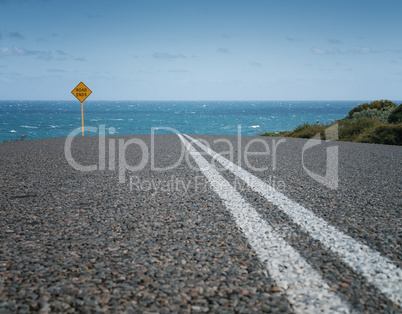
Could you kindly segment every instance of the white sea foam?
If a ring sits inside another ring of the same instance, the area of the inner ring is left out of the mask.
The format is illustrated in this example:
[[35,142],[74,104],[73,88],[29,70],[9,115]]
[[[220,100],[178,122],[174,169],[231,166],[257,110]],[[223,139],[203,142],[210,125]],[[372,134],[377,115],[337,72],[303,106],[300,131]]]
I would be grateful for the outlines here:
[[[113,125],[121,127],[121,132],[126,134],[135,133],[149,133],[152,126],[161,126],[177,128],[183,128],[183,115],[187,121],[186,127],[180,132],[199,134],[219,134],[234,135],[238,134],[238,125],[242,125],[242,135],[256,136],[256,132],[290,130],[305,122],[314,121],[327,122],[343,118],[351,109],[360,103],[356,101],[346,101],[339,104],[330,102],[332,111],[328,111],[327,101],[315,103],[307,102],[300,102],[291,106],[286,102],[280,107],[278,102],[185,102],[177,103],[176,102],[144,102],[132,103],[122,102],[100,103],[92,102],[94,111],[85,111],[85,124],[96,127],[103,121],[109,126]],[[27,133],[31,131],[30,139],[65,136],[65,129],[70,127],[73,129],[81,125],[81,117],[78,103],[62,102],[0,102],[0,122],[4,130],[0,132],[0,139],[11,134]],[[13,129],[18,132],[9,133]],[[58,128],[51,127],[50,123]],[[30,114],[38,112],[41,114]],[[132,128],[135,122],[135,129]],[[21,127],[21,123],[26,123]]]
[[22,125],[19,127],[26,128],[33,129],[37,129],[40,128],[36,126]]

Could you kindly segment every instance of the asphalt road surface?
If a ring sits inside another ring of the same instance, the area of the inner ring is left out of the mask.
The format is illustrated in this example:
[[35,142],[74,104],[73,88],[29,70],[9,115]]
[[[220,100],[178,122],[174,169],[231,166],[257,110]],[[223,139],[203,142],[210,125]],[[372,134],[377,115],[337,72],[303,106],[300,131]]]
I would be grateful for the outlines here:
[[0,313],[19,312],[117,312],[182,313],[199,312],[346,313],[350,312],[383,313],[402,313],[402,147],[283,138],[169,134],[159,135],[93,136],[36,140],[0,144]]

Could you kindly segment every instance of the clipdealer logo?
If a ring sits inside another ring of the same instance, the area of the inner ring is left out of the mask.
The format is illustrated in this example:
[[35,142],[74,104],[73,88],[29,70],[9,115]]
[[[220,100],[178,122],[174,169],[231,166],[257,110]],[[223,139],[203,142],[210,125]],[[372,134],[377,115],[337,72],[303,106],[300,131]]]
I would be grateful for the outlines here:
[[[82,165],[75,160],[72,153],[72,147],[74,138],[82,131],[82,128],[76,128],[69,134],[66,140],[64,150],[66,159],[71,167],[79,171],[87,172],[92,171],[100,171],[105,170],[118,171],[118,183],[125,183],[127,172],[135,173],[144,169],[150,161],[151,171],[167,171],[177,168],[185,159],[188,166],[194,170],[199,170],[195,164],[191,162],[190,154],[188,154],[185,147],[181,144],[180,156],[173,164],[163,167],[157,167],[155,159],[155,140],[154,136],[156,130],[162,130],[170,132],[174,134],[180,134],[176,129],[169,127],[155,127],[151,128],[151,137],[150,148],[142,139],[133,137],[127,140],[123,139],[110,138],[106,139],[106,134],[113,135],[117,132],[113,126],[106,129],[106,125],[99,125],[99,127],[85,127],[85,131],[98,134],[98,160],[96,164],[88,165]],[[286,142],[286,139],[273,139],[271,148],[267,141],[262,138],[256,138],[248,142],[241,151],[239,150],[237,156],[237,164],[241,165],[243,159],[248,168],[254,171],[275,171],[277,166],[277,155],[278,147]],[[301,160],[303,169],[311,178],[330,189],[338,189],[338,146],[336,145],[326,148],[327,162],[325,176],[320,175],[308,169],[305,164],[305,151],[322,144],[319,133],[314,138],[307,141],[302,148]],[[223,138],[212,141],[215,144],[220,143],[226,144],[229,148],[229,150],[219,153],[234,163],[235,153],[235,149],[232,143],[228,139]],[[250,163],[250,156],[268,156],[271,155],[272,161],[271,167],[256,167]],[[126,155],[126,150],[131,146],[136,146],[141,154],[141,158],[136,165],[131,165],[127,162]],[[325,130],[326,142],[338,139],[338,125],[336,124]],[[262,145],[264,151],[251,151],[252,144],[257,144]],[[242,148],[241,126],[239,126],[238,139],[238,147]],[[211,166],[219,169],[219,166],[214,157],[211,161]],[[206,141],[201,139],[199,140],[210,149],[210,144]]]
[[[338,146],[336,145],[326,148],[326,167],[325,176],[320,175],[309,170],[305,165],[305,161],[304,157],[305,151],[323,143],[319,132],[311,139],[307,141],[302,150],[302,165],[305,172],[312,178],[316,181],[330,189],[336,190],[338,187],[338,183],[339,179],[338,175],[339,167],[339,155]],[[338,139],[338,124],[335,124],[325,129],[325,134],[326,142],[330,142]]]

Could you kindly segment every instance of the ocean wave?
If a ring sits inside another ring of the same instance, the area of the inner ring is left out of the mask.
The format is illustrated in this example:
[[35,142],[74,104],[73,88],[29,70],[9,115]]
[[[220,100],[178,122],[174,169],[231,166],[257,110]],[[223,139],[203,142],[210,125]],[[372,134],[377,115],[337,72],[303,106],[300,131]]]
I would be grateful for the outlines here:
[[26,128],[33,129],[37,129],[40,127],[34,126],[22,125],[19,127]]
[[[290,130],[307,121],[331,121],[343,118],[354,107],[361,103],[357,101],[331,102],[327,101],[317,102],[238,102],[190,102],[144,102],[120,103],[116,102],[104,103],[91,102],[95,106],[85,116],[87,125],[97,126],[101,123],[108,126],[121,127],[118,132],[122,134],[150,133],[153,126],[171,126],[189,134],[218,134],[237,135],[239,123],[244,135],[255,135],[261,131],[271,131]],[[19,102],[8,102],[0,101],[0,139],[29,133],[30,139],[65,136],[69,132],[81,125],[81,115],[76,112],[76,103],[72,101],[60,102],[39,102],[35,101]],[[167,133],[162,128],[157,133]],[[120,110],[116,105],[121,105]],[[118,109],[118,114],[114,110]],[[23,122],[27,123],[21,126]]]

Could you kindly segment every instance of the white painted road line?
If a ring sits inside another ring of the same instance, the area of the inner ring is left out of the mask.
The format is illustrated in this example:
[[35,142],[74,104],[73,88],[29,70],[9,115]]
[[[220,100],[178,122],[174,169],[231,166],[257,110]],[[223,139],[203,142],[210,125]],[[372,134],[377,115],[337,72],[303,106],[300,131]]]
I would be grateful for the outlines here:
[[338,256],[350,267],[379,289],[384,295],[399,306],[402,306],[402,271],[387,258],[383,256],[378,252],[348,236],[329,224],[323,219],[317,216],[311,211],[291,200],[283,194],[258,178],[230,161],[195,139],[187,135],[185,136],[214,158],[226,168],[232,172],[247,184],[255,191],[259,193],[284,212],[296,223],[306,231],[315,239],[323,243],[326,248],[334,253]]
[[269,274],[283,291],[295,311],[299,313],[308,313],[329,312],[346,313],[350,312],[348,303],[342,300],[336,293],[332,292],[330,287],[312,267],[265,221],[251,205],[246,202],[235,188],[214,169],[208,162],[182,135],[177,134],[195,161],[202,172],[208,180],[212,188],[221,198],[250,243],[260,259],[268,270]]

